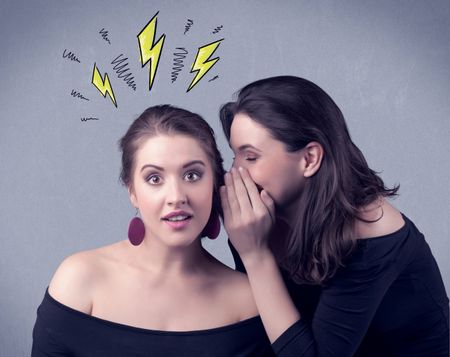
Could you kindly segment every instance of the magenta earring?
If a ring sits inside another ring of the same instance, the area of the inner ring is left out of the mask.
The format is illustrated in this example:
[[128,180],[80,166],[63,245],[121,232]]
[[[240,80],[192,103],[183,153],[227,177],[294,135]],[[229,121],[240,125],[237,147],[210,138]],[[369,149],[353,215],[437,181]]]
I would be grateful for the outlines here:
[[211,239],[216,239],[218,236],[220,232],[220,221],[219,216],[217,212],[212,212],[206,225],[202,232],[202,236],[206,236]]
[[144,239],[145,233],[145,227],[143,222],[142,219],[137,216],[137,211],[135,216],[130,222],[128,230],[128,238],[132,245],[137,246],[141,244]]

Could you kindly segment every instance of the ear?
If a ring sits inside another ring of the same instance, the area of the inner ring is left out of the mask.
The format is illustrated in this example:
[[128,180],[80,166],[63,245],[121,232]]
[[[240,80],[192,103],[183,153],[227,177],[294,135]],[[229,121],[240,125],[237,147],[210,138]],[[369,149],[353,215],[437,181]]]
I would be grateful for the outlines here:
[[130,200],[132,204],[135,208],[138,208],[138,203],[134,188],[132,184],[131,183],[128,187],[128,191]]
[[310,142],[303,148],[303,152],[302,169],[304,177],[312,177],[320,168],[323,157],[324,152],[323,148],[321,144],[317,142]]

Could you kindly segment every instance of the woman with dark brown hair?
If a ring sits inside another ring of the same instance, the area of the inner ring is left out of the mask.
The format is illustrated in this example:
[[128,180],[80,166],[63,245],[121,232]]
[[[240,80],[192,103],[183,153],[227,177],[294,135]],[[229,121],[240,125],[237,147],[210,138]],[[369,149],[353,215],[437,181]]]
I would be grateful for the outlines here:
[[235,156],[233,168],[225,177],[225,185],[221,190],[225,226],[238,270],[247,272],[255,300],[267,333],[278,356],[449,356],[448,300],[438,267],[424,238],[412,222],[389,203],[388,198],[396,195],[399,187],[387,188],[377,173],[370,169],[362,153],[351,140],[343,115],[332,99],[314,83],[298,77],[282,76],[255,81],[241,89],[235,102],[225,103],[220,112],[222,125]]
[[217,149],[212,129],[199,115],[167,105],[149,107],[132,124],[120,142],[122,153],[122,181],[128,190],[132,205],[140,212],[141,218],[136,217],[131,220],[128,238],[107,246],[75,254],[65,259],[56,272],[40,306],[33,334],[32,356],[93,356],[98,357],[155,356],[221,356],[228,357],[273,355],[270,344],[257,311],[246,276],[222,264],[202,248],[200,239],[203,235],[213,239],[219,234],[221,212],[219,188],[223,181],[222,157]]

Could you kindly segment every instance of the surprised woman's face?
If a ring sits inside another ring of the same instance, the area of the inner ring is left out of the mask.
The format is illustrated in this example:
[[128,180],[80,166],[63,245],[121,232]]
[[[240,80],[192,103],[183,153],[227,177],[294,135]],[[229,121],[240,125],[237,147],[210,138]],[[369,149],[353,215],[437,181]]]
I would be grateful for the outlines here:
[[200,144],[196,139],[183,135],[157,135],[148,139],[142,143],[135,155],[134,171],[132,184],[129,188],[130,198],[134,206],[139,209],[146,229],[146,240],[155,240],[165,245],[175,247],[190,245],[197,239],[208,221],[211,212],[214,180],[212,167],[207,155]]

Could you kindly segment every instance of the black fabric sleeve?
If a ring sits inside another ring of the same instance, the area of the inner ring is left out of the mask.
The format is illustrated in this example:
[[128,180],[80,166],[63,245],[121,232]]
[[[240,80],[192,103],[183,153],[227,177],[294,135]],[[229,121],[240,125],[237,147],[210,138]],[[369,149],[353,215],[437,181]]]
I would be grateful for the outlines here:
[[[355,354],[367,332],[372,321],[388,290],[401,273],[417,256],[424,255],[424,239],[417,239],[417,233],[413,235],[408,227],[404,227],[401,232],[380,238],[359,241],[354,254],[345,267],[340,269],[322,290],[311,324],[297,322],[288,329],[272,344],[277,356],[283,357],[304,356],[348,357]],[[431,253],[423,259],[432,259]],[[402,300],[397,302],[402,305]],[[402,295],[403,299],[408,298]]]
[[57,331],[61,330],[60,326],[65,324],[59,315],[52,310],[45,298],[44,300],[37,310],[37,318],[33,330],[33,340],[31,357],[67,357],[72,355],[62,342],[62,338]]
[[301,320],[293,325],[287,330],[274,342],[273,347],[278,356],[283,357],[303,356],[308,357],[316,356],[339,357],[353,356],[360,344],[387,289],[397,275],[394,262],[388,260],[380,264],[374,263],[345,269],[340,275],[335,277],[331,285],[323,289],[311,326],[301,322]]
[[[277,356],[290,357],[305,356],[303,357],[316,356],[316,352],[314,340],[309,327],[304,321],[300,319],[285,331],[272,345],[272,347]],[[295,350],[292,346],[296,346]]]

